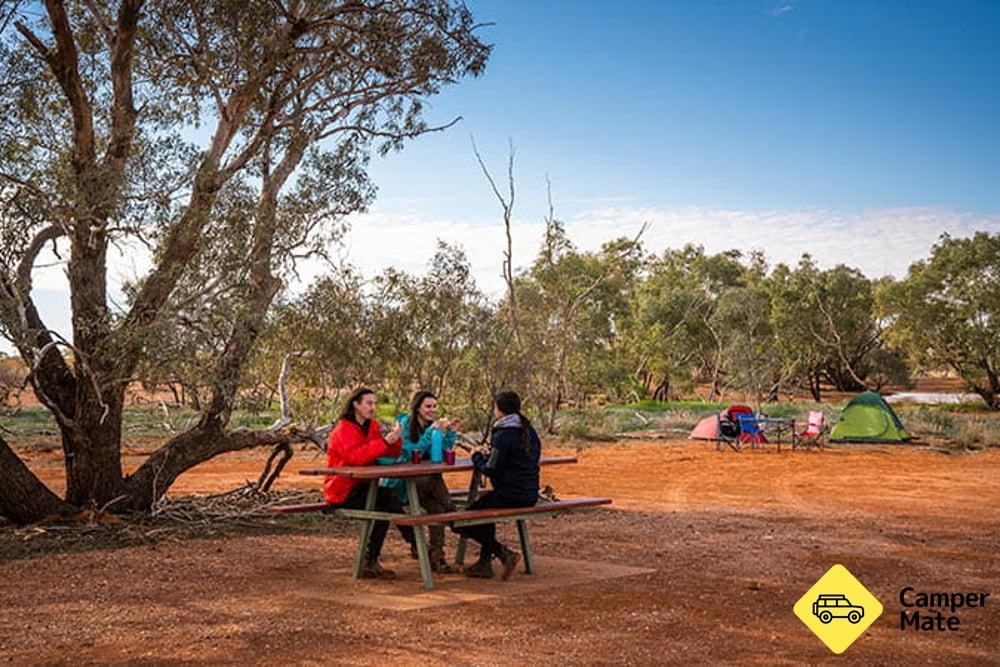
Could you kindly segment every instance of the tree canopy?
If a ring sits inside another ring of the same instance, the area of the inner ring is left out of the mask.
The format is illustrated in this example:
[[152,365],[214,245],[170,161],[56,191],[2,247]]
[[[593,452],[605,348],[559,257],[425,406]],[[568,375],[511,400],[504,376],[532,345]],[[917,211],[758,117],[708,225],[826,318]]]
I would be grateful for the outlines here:
[[953,238],[945,234],[932,249],[930,259],[913,263],[903,281],[885,283],[880,292],[881,311],[889,322],[889,338],[905,348],[916,362],[927,368],[945,368],[957,374],[994,409],[1000,408],[1000,233],[979,232],[970,238]]
[[[68,504],[148,508],[183,470],[221,452],[289,438],[288,433],[228,431],[227,426],[243,369],[252,353],[269,307],[297,258],[322,251],[341,232],[344,215],[364,209],[374,193],[365,173],[369,153],[400,148],[406,140],[435,129],[423,118],[423,102],[443,86],[483,72],[491,48],[476,37],[473,16],[462,3],[449,0],[202,2],[190,0],[138,0],[71,2],[45,0],[39,13],[36,3],[4,3],[0,24],[0,217],[0,327],[31,369],[31,386],[59,423],[66,463]],[[158,365],[165,340],[181,322],[187,329],[172,354],[215,348],[194,361],[207,379],[199,424],[165,444],[134,473],[125,478],[120,461],[122,409],[127,384]],[[67,254],[73,340],[65,340],[44,324],[33,301],[31,280],[34,261],[50,242]],[[108,250],[113,245],[150,248],[153,268],[126,288],[127,304],[109,300]],[[28,479],[32,498],[46,496],[39,483]],[[9,502],[30,516],[23,494]],[[55,351],[70,349],[72,364]]]

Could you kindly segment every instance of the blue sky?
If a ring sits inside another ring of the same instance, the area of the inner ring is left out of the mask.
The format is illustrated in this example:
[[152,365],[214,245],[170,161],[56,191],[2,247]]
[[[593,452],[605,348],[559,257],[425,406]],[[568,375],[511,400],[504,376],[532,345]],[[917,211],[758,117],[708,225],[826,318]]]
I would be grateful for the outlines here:
[[[402,152],[373,160],[371,171],[380,193],[370,212],[356,217],[340,254],[370,274],[390,265],[421,272],[439,237],[465,247],[480,285],[490,294],[499,293],[502,232],[498,208],[475,162],[470,134],[494,170],[503,170],[508,137],[516,144],[515,265],[531,262],[541,236],[546,174],[551,177],[557,213],[578,245],[587,249],[651,222],[645,241],[650,251],[694,241],[714,252],[732,247],[761,248],[772,260],[791,262],[808,250],[824,265],[847,262],[872,275],[903,275],[910,262],[925,255],[942,231],[964,236],[976,230],[1000,230],[1000,2],[779,0],[644,2],[488,0],[469,3],[495,51],[484,76],[450,87],[429,103],[428,119],[436,123],[464,117],[457,127],[410,142]],[[52,327],[69,333],[64,269],[57,264],[36,271],[39,306]],[[139,246],[112,260],[110,284],[143,272],[149,262]],[[303,267],[294,292],[330,268],[316,264]]]
[[559,209],[571,213],[590,199],[619,198],[643,205],[758,209],[818,207],[842,210],[905,206],[939,206],[987,214],[1000,211],[1000,2],[844,2],[747,0],[740,2],[492,2],[471,4],[478,19],[496,23],[483,32],[497,47],[484,77],[452,88],[433,102],[432,113],[437,120],[462,115],[462,125],[446,134],[425,137],[374,168],[386,209],[399,200],[443,198],[436,206],[424,203],[423,213],[453,214],[457,207],[474,212],[491,203],[480,189],[455,186],[470,182],[470,132],[499,168],[508,136],[515,141],[526,200],[540,195],[545,171],[556,184]]

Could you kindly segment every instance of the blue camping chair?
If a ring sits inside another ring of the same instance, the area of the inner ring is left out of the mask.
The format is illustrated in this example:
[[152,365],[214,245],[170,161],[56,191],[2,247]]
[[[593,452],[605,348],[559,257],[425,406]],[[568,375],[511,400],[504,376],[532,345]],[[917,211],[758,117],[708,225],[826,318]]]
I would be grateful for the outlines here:
[[746,440],[753,448],[766,442],[762,431],[760,418],[754,414],[739,414],[738,418],[741,434],[746,436]]

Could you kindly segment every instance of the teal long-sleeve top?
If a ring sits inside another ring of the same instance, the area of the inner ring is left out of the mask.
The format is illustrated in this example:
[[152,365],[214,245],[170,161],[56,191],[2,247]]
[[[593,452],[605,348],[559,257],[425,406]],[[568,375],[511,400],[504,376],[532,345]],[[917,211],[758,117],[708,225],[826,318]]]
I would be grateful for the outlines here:
[[[444,432],[436,428],[426,428],[417,441],[410,440],[409,425],[410,415],[402,415],[396,419],[401,428],[402,447],[399,457],[393,460],[378,460],[387,463],[407,462],[411,460],[412,451],[420,450],[422,460],[438,463],[443,461],[443,452],[454,448],[457,437],[456,433],[451,430]],[[408,503],[404,480],[397,478],[386,478],[381,481],[381,486],[395,490],[402,503]]]

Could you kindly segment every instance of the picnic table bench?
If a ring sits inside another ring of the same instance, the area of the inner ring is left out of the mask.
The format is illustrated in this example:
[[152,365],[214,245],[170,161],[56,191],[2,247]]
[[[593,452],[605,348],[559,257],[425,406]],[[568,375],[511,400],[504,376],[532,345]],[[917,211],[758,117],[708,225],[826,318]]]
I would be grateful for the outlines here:
[[[448,513],[427,514],[420,506],[416,483],[418,477],[439,473],[468,471],[472,473],[469,490],[453,489],[449,493],[454,497],[466,496],[468,505],[476,500],[482,484],[482,476],[469,458],[458,458],[453,466],[442,463],[401,463],[385,465],[348,466],[302,469],[299,474],[320,476],[333,475],[368,481],[369,485],[364,509],[332,508],[328,503],[310,503],[272,507],[272,512],[281,514],[318,511],[327,511],[335,516],[361,522],[358,547],[353,570],[354,578],[360,578],[374,522],[380,520],[413,527],[423,585],[425,589],[432,589],[434,585],[424,526],[438,524],[459,526],[508,521],[516,521],[527,575],[534,572],[526,521],[530,517],[545,516],[610,504],[612,500],[604,498],[583,498],[540,502],[534,506],[519,508],[493,508],[478,510],[463,509]],[[408,514],[375,511],[375,504],[379,482],[382,478],[400,478],[404,480],[409,500]],[[542,456],[539,462],[541,466],[576,463],[576,457],[556,456]],[[464,561],[467,538],[460,536],[455,562],[461,566]]]

